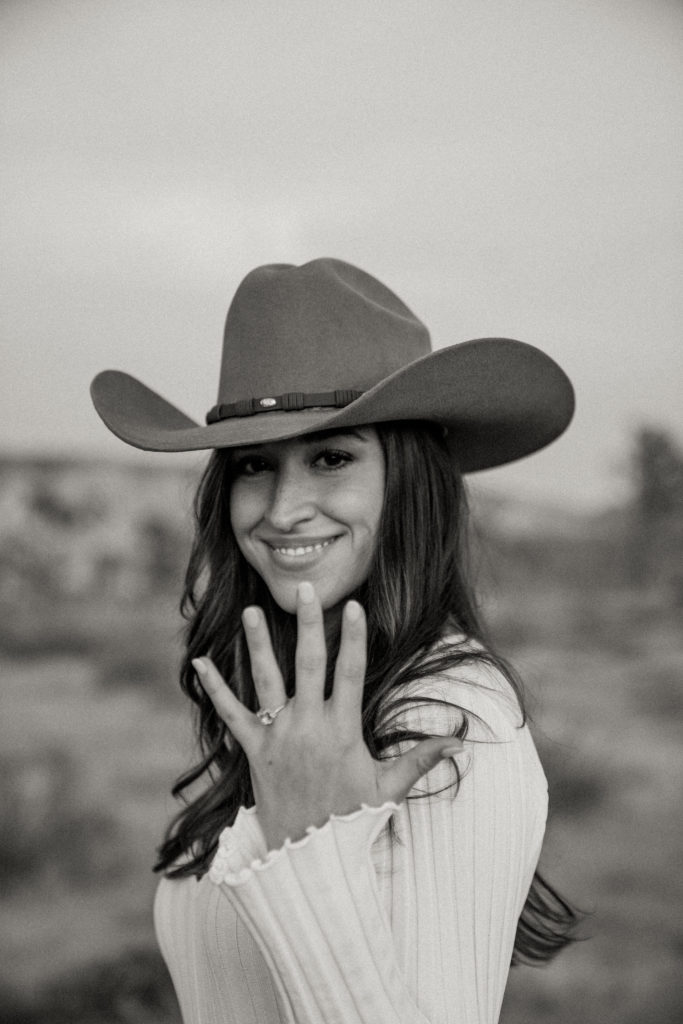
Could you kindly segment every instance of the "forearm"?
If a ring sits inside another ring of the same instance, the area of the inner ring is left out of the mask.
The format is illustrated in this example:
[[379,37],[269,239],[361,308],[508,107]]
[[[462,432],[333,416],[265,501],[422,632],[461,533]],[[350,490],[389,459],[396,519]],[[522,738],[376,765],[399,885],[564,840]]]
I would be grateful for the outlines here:
[[346,817],[333,817],[320,829],[311,829],[302,841],[290,843],[234,872],[228,850],[219,851],[211,873],[249,927],[266,958],[277,987],[297,1024],[428,1024],[411,997],[398,968],[391,931],[382,909],[370,855],[370,846],[396,808],[389,803],[381,808],[367,808]]

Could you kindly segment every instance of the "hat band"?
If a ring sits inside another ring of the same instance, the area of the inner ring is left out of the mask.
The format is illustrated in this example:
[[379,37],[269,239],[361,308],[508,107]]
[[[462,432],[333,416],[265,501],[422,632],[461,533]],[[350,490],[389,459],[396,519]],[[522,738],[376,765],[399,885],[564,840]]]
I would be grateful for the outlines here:
[[287,393],[282,395],[247,399],[233,403],[216,405],[207,414],[205,422],[209,425],[229,418],[250,416],[255,414],[276,411],[298,411],[304,409],[327,407],[344,407],[362,396],[362,391],[345,389],[319,393]]

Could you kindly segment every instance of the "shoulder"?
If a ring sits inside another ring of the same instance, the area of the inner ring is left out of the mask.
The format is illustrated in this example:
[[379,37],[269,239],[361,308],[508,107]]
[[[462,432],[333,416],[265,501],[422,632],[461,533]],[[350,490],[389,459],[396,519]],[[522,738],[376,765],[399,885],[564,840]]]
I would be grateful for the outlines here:
[[413,729],[434,735],[448,735],[458,730],[466,719],[468,738],[484,740],[510,740],[525,722],[519,699],[511,683],[486,649],[477,640],[453,633],[446,633],[424,659],[425,674],[398,686],[388,693],[385,702],[385,723],[391,728]]
[[517,779],[525,793],[539,793],[539,807],[547,802],[545,778],[515,689],[492,655],[478,641],[446,633],[426,656],[422,664],[425,674],[401,684],[388,693],[385,702],[385,715],[381,728],[389,743],[381,757],[402,754],[422,736],[458,736],[464,740],[464,754],[458,759],[455,774],[450,761],[442,761],[418,783],[411,795],[434,795],[445,789],[451,795],[453,783],[457,781],[460,801],[468,792],[480,804],[492,798],[499,786],[509,787]]

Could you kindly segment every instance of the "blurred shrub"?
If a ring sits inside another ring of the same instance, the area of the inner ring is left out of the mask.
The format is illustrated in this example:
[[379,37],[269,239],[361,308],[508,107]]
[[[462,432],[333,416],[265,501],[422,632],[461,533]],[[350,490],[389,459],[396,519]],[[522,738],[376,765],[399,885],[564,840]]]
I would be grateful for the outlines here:
[[551,809],[554,815],[565,817],[578,817],[595,810],[610,796],[613,786],[611,777],[604,767],[566,748],[563,744],[537,740],[537,746],[548,783]]
[[181,1024],[173,987],[161,956],[155,951],[149,949],[125,950],[116,960],[82,966],[77,973],[58,979],[31,997],[6,989],[0,989],[0,1019],[7,1024]]
[[123,687],[143,688],[147,691],[160,691],[166,694],[172,691],[177,674],[166,654],[160,656],[154,652],[137,652],[133,650],[122,650],[118,652],[110,650],[97,659],[97,683],[105,689],[119,689]]
[[106,508],[103,498],[93,487],[81,488],[74,493],[73,488],[68,488],[68,479],[57,463],[51,473],[49,469],[33,480],[33,485],[28,504],[29,509],[39,517],[58,528],[65,529],[83,528],[90,523],[98,520],[105,514]]
[[183,470],[145,470],[122,464],[92,463],[85,460],[0,460],[0,600],[12,605],[32,605],[50,596],[56,605],[62,599],[79,600],[84,608],[91,603],[111,608],[117,604],[143,603],[152,595],[179,590],[189,550],[191,528],[187,512],[190,482]]
[[144,556],[144,569],[149,591],[153,593],[171,591],[179,595],[189,554],[187,531],[181,524],[157,514],[145,518],[140,525],[141,550]]
[[631,469],[633,488],[631,545],[631,562],[633,577],[640,585],[659,584],[668,587],[676,601],[683,601],[683,461],[683,454],[671,435],[662,429],[643,426],[635,435],[631,453]]
[[17,659],[31,659],[65,655],[86,656],[96,650],[98,643],[97,638],[79,622],[77,616],[73,615],[70,621],[66,622],[55,608],[51,606],[52,618],[47,614],[37,610],[35,616],[24,604],[8,609],[3,601],[0,605],[0,654]]
[[159,613],[146,616],[140,615],[136,621],[111,622],[102,635],[94,659],[96,683],[108,691],[124,688],[142,689],[148,694],[160,696],[167,700],[175,695],[180,696],[178,682],[180,647],[176,617],[172,610],[158,609]]
[[0,872],[7,886],[33,881],[39,877],[59,878],[77,886],[93,882],[105,876],[119,877],[128,866],[123,838],[115,818],[83,802],[78,791],[76,762],[65,750],[49,749],[17,755],[0,756]]
[[57,602],[50,600],[10,606],[0,600],[0,655],[17,660],[31,660],[67,656],[89,659],[94,666],[96,681],[104,688],[143,687],[154,693],[163,693],[166,698],[177,691],[181,620],[174,602],[151,597],[141,606],[133,605],[126,607],[64,599]]
[[639,712],[648,716],[668,720],[673,724],[677,724],[683,721],[683,665],[670,665],[654,666],[647,674],[647,678],[643,680],[643,685],[635,691],[634,704]]

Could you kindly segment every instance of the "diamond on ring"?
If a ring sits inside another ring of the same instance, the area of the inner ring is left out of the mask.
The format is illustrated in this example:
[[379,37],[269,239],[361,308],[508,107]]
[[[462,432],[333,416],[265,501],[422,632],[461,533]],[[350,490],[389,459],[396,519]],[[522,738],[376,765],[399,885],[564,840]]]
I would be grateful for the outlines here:
[[286,705],[286,702],[274,708],[265,708],[259,709],[256,713],[256,715],[263,725],[268,726],[272,724],[276,717],[283,709]]

